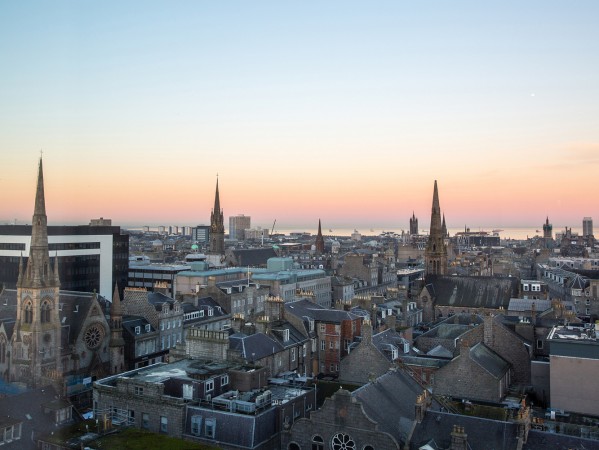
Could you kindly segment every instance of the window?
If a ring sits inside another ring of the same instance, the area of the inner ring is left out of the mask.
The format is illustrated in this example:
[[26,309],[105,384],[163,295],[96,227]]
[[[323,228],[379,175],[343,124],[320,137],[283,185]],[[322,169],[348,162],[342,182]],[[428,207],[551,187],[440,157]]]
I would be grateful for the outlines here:
[[318,435],[314,435],[312,439],[312,450],[324,450],[324,441],[322,437]]
[[337,324],[335,326],[335,333],[339,333],[340,331],[340,326],[341,325]]
[[327,341],[323,340],[321,342],[321,350],[326,350],[326,342]]
[[205,387],[205,392],[210,392],[214,390],[214,380],[212,379],[207,381],[206,380]]
[[334,342],[335,341],[331,340],[329,342],[329,348],[332,349],[334,348]]
[[296,355],[296,350],[297,349],[293,348],[291,350],[291,361],[295,361]]
[[291,442],[288,446],[288,450],[301,450],[299,445],[297,443]]
[[32,308],[30,303],[27,303],[25,307],[25,323],[32,323]]
[[325,324],[320,324],[320,332],[324,333],[326,329]]
[[228,385],[229,381],[229,376],[227,375],[223,375],[221,378],[221,386],[225,386]]
[[128,424],[130,425],[134,425],[135,423],[135,411],[133,410],[128,410]]
[[536,342],[536,348],[539,349],[543,349],[543,340],[539,339]]
[[140,396],[142,396],[144,392],[144,391],[143,387],[138,386],[134,386],[134,394]]
[[194,415],[191,419],[191,434],[198,436],[200,435],[202,423],[202,417],[198,415]]
[[306,346],[307,348],[306,344],[303,344],[303,348],[302,353],[304,358],[306,355]]
[[161,322],[160,327],[163,332],[165,328],[164,322]]
[[146,324],[145,326],[145,330],[146,332],[150,332],[151,330],[151,326],[150,324]]
[[160,433],[167,433],[168,431],[168,418],[164,416],[161,416],[160,419]]
[[142,429],[150,430],[149,429],[149,414],[147,413],[143,413],[142,416],[142,423],[141,425]]
[[214,419],[206,419],[205,424],[205,434],[207,438],[211,438],[213,439],[215,438],[216,430],[216,420]]
[[331,442],[333,450],[353,450],[356,448],[355,443],[352,438],[348,435],[343,433],[339,433],[334,435]]
[[141,327],[140,326],[136,326],[135,329],[135,334],[138,335],[139,335],[141,331]]

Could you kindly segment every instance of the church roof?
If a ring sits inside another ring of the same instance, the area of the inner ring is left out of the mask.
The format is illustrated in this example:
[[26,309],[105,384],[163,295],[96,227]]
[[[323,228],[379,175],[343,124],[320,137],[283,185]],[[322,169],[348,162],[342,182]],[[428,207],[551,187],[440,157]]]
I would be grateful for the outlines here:
[[429,280],[433,287],[435,298],[435,304],[439,306],[470,307],[498,309],[501,307],[508,309],[510,299],[516,296],[518,289],[518,279],[514,277],[449,276],[429,276]]

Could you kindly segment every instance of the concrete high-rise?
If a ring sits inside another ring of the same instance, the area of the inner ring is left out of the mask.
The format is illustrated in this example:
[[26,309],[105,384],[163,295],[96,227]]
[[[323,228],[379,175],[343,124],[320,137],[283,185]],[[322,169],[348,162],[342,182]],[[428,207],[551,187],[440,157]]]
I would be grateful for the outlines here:
[[244,231],[251,228],[251,217],[242,214],[238,215],[229,217],[229,238],[232,239],[242,240],[245,239]]
[[592,218],[590,217],[584,217],[583,220],[583,237],[590,236],[594,235],[593,234],[593,225]]

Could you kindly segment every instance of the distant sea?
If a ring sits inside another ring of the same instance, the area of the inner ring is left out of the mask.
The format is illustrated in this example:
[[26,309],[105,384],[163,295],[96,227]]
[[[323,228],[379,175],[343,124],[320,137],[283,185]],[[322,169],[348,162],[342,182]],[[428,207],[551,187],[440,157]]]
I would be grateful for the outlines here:
[[[537,228],[531,227],[507,227],[503,228],[471,228],[470,231],[475,232],[484,231],[490,234],[496,233],[503,239],[525,240],[525,239],[543,235],[542,227]],[[372,236],[378,236],[384,232],[388,232],[400,234],[408,231],[408,229],[394,228],[357,228],[322,228],[323,236],[349,236],[356,231],[360,233],[363,237]],[[275,233],[286,234],[306,232],[316,235],[317,229],[304,228],[300,227],[275,227]],[[465,228],[449,228],[447,232],[452,236],[459,232],[463,232]],[[136,226],[122,226],[122,228],[134,231],[141,231],[144,227]],[[558,227],[554,226],[553,231],[553,235],[564,232],[565,226]],[[581,233],[582,229],[572,227],[573,232]],[[158,231],[158,226],[150,226],[150,231]],[[428,234],[428,229],[420,229],[420,234]]]

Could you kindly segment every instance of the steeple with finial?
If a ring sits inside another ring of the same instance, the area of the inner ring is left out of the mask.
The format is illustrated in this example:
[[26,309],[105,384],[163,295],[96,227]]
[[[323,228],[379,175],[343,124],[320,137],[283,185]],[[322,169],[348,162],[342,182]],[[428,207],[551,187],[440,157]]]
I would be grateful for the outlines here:
[[224,215],[220,205],[219,187],[218,176],[217,177],[214,206],[211,214],[210,245],[209,253],[216,254],[224,254]]
[[47,227],[47,218],[45,204],[45,200],[42,159],[40,157],[38,172],[37,186],[32,224],[32,231],[29,256],[24,273],[21,273],[21,267],[19,276],[20,282],[18,287],[59,287],[60,284],[57,271],[57,262],[58,258],[55,258],[55,265],[54,270],[51,270],[49,254]]

